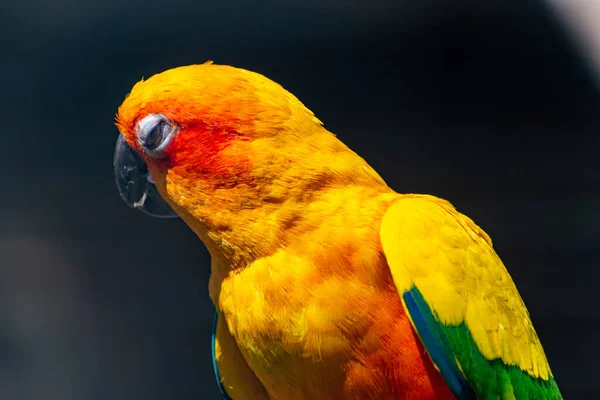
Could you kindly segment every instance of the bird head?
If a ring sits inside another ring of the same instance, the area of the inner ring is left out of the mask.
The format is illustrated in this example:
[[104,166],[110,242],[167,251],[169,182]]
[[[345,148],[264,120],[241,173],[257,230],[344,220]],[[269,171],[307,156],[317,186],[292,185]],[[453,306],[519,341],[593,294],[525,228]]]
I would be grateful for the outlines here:
[[[131,205],[155,216],[181,216],[211,249],[243,246],[240,242],[266,235],[277,235],[265,225],[278,223],[277,212],[305,207],[324,189],[351,183],[383,184],[381,178],[359,157],[323,127],[322,123],[297,98],[274,81],[252,71],[208,63],[174,68],[137,83],[118,109],[116,124],[120,132],[114,159],[116,179],[123,199]],[[240,232],[237,239],[225,234],[233,230]],[[261,224],[260,230],[252,224]]]

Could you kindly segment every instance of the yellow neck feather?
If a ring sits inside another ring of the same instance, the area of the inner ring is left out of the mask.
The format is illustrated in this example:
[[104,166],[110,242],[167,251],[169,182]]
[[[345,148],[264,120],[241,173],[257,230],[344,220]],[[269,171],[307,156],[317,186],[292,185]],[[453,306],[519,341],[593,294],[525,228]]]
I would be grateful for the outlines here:
[[304,234],[323,222],[325,215],[334,212],[333,207],[340,207],[340,203],[333,205],[330,199],[345,196],[347,191],[363,188],[376,195],[390,190],[380,176],[360,157],[324,128],[319,127],[317,131],[296,142],[281,139],[280,135],[262,138],[231,147],[228,151],[234,152],[245,151],[253,161],[252,176],[253,186],[243,183],[233,187],[208,190],[210,183],[199,180],[187,180],[175,171],[169,171],[164,182],[157,183],[167,194],[170,201],[184,220],[206,245],[212,257],[211,298],[218,289],[222,280],[230,271],[244,267],[256,259],[270,255],[298,236]]

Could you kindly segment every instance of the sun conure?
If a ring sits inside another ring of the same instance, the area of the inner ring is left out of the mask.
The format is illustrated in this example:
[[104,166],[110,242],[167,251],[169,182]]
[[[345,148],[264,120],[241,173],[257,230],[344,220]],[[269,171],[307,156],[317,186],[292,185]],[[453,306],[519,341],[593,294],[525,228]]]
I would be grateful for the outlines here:
[[206,245],[212,258],[209,294],[216,308],[213,347],[215,371],[225,397],[235,399],[558,399],[562,398],[527,310],[513,282],[485,232],[446,201],[429,195],[400,194],[391,189],[367,163],[338,139],[295,96],[261,74],[210,62],[167,70],[135,85],[118,110],[117,125],[120,133],[115,154],[115,172],[121,195],[131,205],[155,216],[180,216]]

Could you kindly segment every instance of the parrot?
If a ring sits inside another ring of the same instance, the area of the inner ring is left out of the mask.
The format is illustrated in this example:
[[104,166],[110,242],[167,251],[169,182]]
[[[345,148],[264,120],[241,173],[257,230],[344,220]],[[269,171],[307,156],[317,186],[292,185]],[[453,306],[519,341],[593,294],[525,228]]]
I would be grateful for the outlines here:
[[254,71],[210,62],[167,69],[135,84],[118,109],[115,123],[119,133],[113,159],[114,175],[121,196],[128,205],[155,217],[181,218],[206,246],[211,260],[208,293],[215,308],[212,342],[212,356],[216,380],[224,398],[237,400],[342,399],[511,399],[525,400],[562,399],[560,392],[526,306],[487,233],[448,201],[428,194],[406,194],[395,192],[365,160],[344,144],[299,99],[276,82]]

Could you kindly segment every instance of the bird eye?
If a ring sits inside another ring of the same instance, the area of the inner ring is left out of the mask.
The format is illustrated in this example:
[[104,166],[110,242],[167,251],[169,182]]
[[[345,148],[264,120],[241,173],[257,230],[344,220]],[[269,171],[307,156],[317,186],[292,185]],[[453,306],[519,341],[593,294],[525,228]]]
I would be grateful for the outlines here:
[[160,144],[165,133],[164,131],[167,126],[164,121],[161,121],[157,124],[150,130],[145,138],[144,143],[145,147],[150,150],[155,150]]
[[139,121],[137,132],[138,140],[143,149],[150,155],[154,157],[160,157],[161,153],[165,149],[172,139],[177,130],[176,124],[171,123],[163,114],[150,114]]

